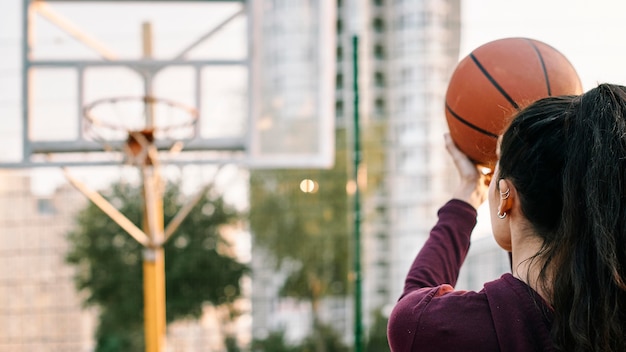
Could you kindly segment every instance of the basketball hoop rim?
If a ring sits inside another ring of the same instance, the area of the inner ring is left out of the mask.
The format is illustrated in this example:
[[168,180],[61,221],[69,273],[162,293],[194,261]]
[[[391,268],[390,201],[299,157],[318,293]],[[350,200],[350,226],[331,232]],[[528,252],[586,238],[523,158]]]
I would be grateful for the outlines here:
[[101,121],[94,117],[91,112],[96,107],[108,103],[112,104],[120,102],[135,101],[143,101],[143,104],[154,103],[162,103],[174,108],[187,112],[191,118],[179,124],[164,126],[160,127],[156,125],[149,128],[153,131],[160,131],[164,132],[170,130],[189,127],[195,125],[199,118],[199,110],[193,107],[170,99],[149,95],[143,96],[120,96],[104,98],[95,100],[83,106],[82,111],[83,118],[91,125],[107,128],[113,130],[129,132],[142,132],[121,125]]

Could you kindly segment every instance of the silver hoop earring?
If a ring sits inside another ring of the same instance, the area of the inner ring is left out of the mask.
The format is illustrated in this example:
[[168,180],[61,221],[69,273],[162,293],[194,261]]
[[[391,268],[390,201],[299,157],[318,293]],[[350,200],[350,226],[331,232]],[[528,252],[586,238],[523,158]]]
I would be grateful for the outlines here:
[[510,189],[508,189],[504,192],[500,192],[500,196],[502,200],[508,199],[510,195]]
[[502,219],[506,218],[507,214],[506,212],[501,213],[498,211],[497,215],[499,219]]

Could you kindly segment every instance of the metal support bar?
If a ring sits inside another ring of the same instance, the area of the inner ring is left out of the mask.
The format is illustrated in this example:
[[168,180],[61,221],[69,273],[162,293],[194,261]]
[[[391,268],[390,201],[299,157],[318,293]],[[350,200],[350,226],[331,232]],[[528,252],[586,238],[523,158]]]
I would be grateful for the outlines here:
[[[70,141],[72,142],[62,141],[37,141],[31,142],[31,154],[75,153],[86,152],[102,152],[103,148],[102,144],[97,142],[85,140]],[[185,151],[203,151],[207,150],[222,151],[243,151],[245,147],[244,138],[216,138],[209,140],[202,140],[196,139],[187,141],[183,140]],[[167,151],[173,146],[171,142],[158,140],[153,143],[159,151]],[[108,143],[111,148],[117,150],[122,150],[124,142],[122,140]]]
[[199,38],[191,44],[188,47],[181,51],[181,53],[174,57],[174,60],[184,59],[186,55],[198,45],[216,33],[229,23],[235,18],[246,12],[243,8],[220,23],[214,28],[212,29],[204,35]]
[[64,175],[72,185],[91,200],[96,205],[132,237],[145,247],[150,247],[151,243],[150,238],[141,230],[98,193],[90,189],[84,184],[70,174],[67,168],[63,168]]
[[81,30],[81,29],[70,21],[54,11],[43,1],[36,1],[31,4],[32,8],[51,22],[68,34],[83,43],[97,52],[106,60],[116,60],[119,56],[104,45],[98,42],[95,38]]
[[192,66],[196,67],[213,66],[224,66],[247,65],[247,61],[239,59],[218,59],[196,60],[161,60],[157,59],[143,60],[126,60],[104,61],[84,59],[78,60],[68,60],[32,60],[28,63],[30,67],[68,67],[72,68],[79,67],[134,67],[153,69],[157,71],[165,67],[176,66]]
[[[201,200],[203,195],[207,192],[210,187],[211,183],[204,186],[195,196],[192,200],[187,203],[184,207],[180,209],[173,219],[170,221],[165,229],[164,234],[165,235],[164,242],[167,242],[168,240],[178,228],[184,219],[188,216],[191,211],[197,204]],[[224,165],[223,164],[218,166],[218,168],[215,173],[217,175],[220,171]]]
[[175,216],[168,224],[164,231],[164,244],[169,239],[178,228],[183,221],[202,198],[209,188],[209,185],[207,185],[201,189],[192,200],[187,203],[183,208],[181,208]]

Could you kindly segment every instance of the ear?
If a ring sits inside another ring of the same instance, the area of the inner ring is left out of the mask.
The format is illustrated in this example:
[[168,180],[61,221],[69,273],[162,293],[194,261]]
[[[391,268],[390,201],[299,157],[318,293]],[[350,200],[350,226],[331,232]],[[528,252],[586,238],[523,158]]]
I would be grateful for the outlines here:
[[511,182],[505,179],[498,180],[499,195],[500,197],[498,207],[498,212],[502,214],[505,213],[510,214],[510,210],[512,209],[513,205],[513,200],[515,196],[515,190]]

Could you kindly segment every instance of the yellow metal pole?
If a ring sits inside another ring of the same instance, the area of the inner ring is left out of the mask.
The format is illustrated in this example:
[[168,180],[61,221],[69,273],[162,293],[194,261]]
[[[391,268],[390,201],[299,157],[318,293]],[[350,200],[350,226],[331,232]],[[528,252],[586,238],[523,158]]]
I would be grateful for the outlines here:
[[164,236],[163,226],[162,197],[160,190],[160,181],[156,172],[150,167],[144,167],[145,230],[150,236],[154,245],[144,250],[143,266],[144,284],[144,320],[146,352],[163,352],[166,344],[165,287],[164,253],[162,245]]
[[[165,280],[164,256],[163,247],[164,239],[163,204],[157,152],[153,144],[148,146],[142,143],[144,149],[148,148],[148,165],[141,165],[144,185],[144,218],[145,233],[150,235],[152,246],[144,250],[143,268],[144,280],[144,319],[146,352],[164,352],[166,343]],[[152,27],[148,21],[142,24],[143,44],[143,57],[149,60],[152,56]],[[152,128],[154,124],[153,108],[151,100],[146,100],[146,128]],[[152,77],[146,75],[145,80],[146,95],[151,98],[152,92]]]
[[143,273],[144,275],[144,316],[145,340],[146,352],[163,352],[165,344],[165,309],[164,274],[163,276],[164,261],[163,248],[154,249],[150,248],[144,251]]

